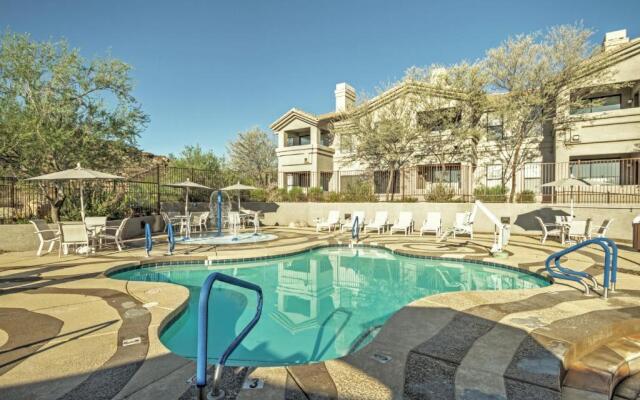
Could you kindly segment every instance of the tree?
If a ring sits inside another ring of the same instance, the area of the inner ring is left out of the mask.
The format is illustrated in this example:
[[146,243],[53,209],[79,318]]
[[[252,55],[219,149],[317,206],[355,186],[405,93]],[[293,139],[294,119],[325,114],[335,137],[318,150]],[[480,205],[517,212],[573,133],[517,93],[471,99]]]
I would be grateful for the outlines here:
[[503,130],[492,137],[491,146],[487,149],[495,155],[506,169],[504,181],[511,181],[509,202],[513,202],[516,194],[516,176],[526,163],[535,161],[539,154],[539,145],[542,139],[543,129],[549,129],[550,122],[554,121],[556,126],[562,126],[571,123],[563,111],[582,100],[566,94],[597,80],[610,72],[601,67],[601,58],[594,55],[594,48],[589,39],[593,32],[578,25],[565,25],[552,28],[544,34],[538,33],[511,37],[498,47],[490,50],[486,53],[485,68],[490,78],[490,86],[494,94],[491,98],[491,110],[502,119]]
[[[404,81],[416,86],[415,92],[416,96],[415,109],[418,125],[421,130],[419,149],[421,159],[435,161],[440,167],[441,171],[445,170],[446,164],[466,161],[475,165],[477,158],[477,145],[484,132],[481,121],[487,106],[486,86],[489,79],[480,63],[471,64],[464,62],[446,68],[436,65],[425,68],[413,67],[407,70]],[[444,176],[442,172],[438,179],[441,184]]]
[[[148,120],[132,94],[132,83],[129,76],[130,66],[121,61],[108,57],[95,59],[89,62],[83,59],[77,49],[70,49],[66,42],[38,42],[31,40],[28,35],[7,32],[0,37],[0,168],[4,172],[23,177],[69,169],[81,162],[85,167],[115,171],[126,159],[139,154],[136,147],[136,139]],[[59,210],[66,198],[62,185],[56,184],[53,193],[45,189],[45,194],[52,207],[54,220],[59,219]]]
[[171,167],[201,169],[210,171],[216,174],[222,174],[225,167],[225,161],[223,157],[219,157],[211,150],[204,150],[199,143],[194,145],[186,145],[178,155],[170,154],[169,157]]
[[253,178],[258,186],[265,187],[270,183],[270,178],[276,174],[277,166],[276,145],[268,133],[263,131],[256,127],[244,132],[239,133],[237,139],[228,144],[227,149],[229,156],[230,167],[235,173],[241,176]]
[[346,153],[344,157],[345,161],[363,164],[370,170],[379,170],[388,171],[385,193],[387,200],[393,200],[394,194],[393,185],[397,178],[397,174],[399,170],[412,162],[415,158],[415,151],[420,139],[420,130],[415,122],[414,113],[414,105],[410,97],[401,95],[397,98],[393,99],[379,106],[365,100],[360,106],[345,112],[338,122],[334,124],[333,131],[340,136],[341,147],[345,149],[344,142],[350,142],[352,151]]

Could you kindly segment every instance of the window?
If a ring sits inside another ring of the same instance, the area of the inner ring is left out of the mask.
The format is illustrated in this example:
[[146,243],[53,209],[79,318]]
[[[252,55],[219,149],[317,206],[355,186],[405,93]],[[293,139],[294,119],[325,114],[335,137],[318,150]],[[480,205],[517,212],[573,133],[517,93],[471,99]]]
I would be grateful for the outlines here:
[[504,135],[503,120],[502,116],[496,115],[491,113],[487,113],[486,118],[486,127],[487,133],[490,138],[503,138]]
[[588,98],[583,100],[581,104],[571,110],[571,114],[582,114],[612,110],[616,110],[621,108],[621,95],[611,95],[607,96],[604,96]]
[[310,172],[299,172],[297,173],[287,173],[287,185],[289,188],[293,187],[297,187],[308,188],[310,184]]
[[304,134],[294,133],[287,133],[287,146],[293,146],[306,145],[310,144],[310,134],[308,133]]
[[323,191],[329,191],[329,186],[333,173],[331,172],[320,172],[320,187],[321,187]]
[[605,160],[601,161],[595,160],[581,160],[570,164],[570,173],[576,178],[585,180],[594,185],[601,184],[619,184],[621,181],[621,162],[618,160]]
[[389,183],[389,179],[392,179],[393,181],[390,188],[390,193],[400,193],[400,172],[396,169],[391,175],[389,171],[374,171],[374,193],[387,193],[387,187]]
[[417,166],[417,173],[418,177],[416,185],[418,189],[422,189],[426,188],[426,184],[445,183],[459,185],[460,181],[460,164],[446,164],[443,169],[441,165],[421,165]]
[[486,186],[489,187],[496,187],[502,185],[502,171],[503,173],[502,165],[487,165]]
[[537,192],[539,188],[541,180],[541,165],[538,163],[527,163],[524,167],[524,190],[531,190],[529,191]]
[[322,132],[321,130],[321,144],[324,146],[330,147],[333,143],[333,135],[328,131],[323,130]]

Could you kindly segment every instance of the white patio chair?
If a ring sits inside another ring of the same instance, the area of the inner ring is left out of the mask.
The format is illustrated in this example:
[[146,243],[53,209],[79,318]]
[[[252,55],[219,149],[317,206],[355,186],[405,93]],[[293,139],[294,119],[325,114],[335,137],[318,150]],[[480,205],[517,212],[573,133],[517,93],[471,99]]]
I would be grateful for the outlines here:
[[65,254],[68,254],[70,246],[76,246],[76,250],[77,254],[80,249],[86,249],[85,255],[90,254],[89,237],[85,226],[83,223],[75,224],[60,224],[60,238],[59,257],[61,257],[64,247]]
[[548,236],[557,237],[562,242],[564,242],[564,227],[555,223],[544,223],[542,219],[536,216],[535,218],[538,222],[541,228],[542,237],[541,238],[541,244],[544,244]]
[[167,230],[168,225],[171,223],[171,220],[167,212],[161,211],[160,214],[162,218],[164,223],[164,227],[163,232],[166,232]]
[[118,251],[122,251],[123,240],[122,237],[127,223],[130,218],[127,217],[122,220],[118,226],[106,226],[103,232],[100,236],[100,239],[113,240],[117,247]]
[[613,221],[613,219],[605,219],[600,226],[595,227],[590,230],[589,234],[589,238],[596,237],[597,237],[601,238],[606,237],[608,229],[609,229]]
[[390,235],[397,231],[404,232],[406,236],[413,231],[413,213],[404,211],[399,213],[398,219],[395,224],[392,225],[389,231]]
[[201,214],[198,222],[199,230],[202,231],[206,231],[208,230],[208,226],[207,226],[209,219],[210,212],[206,211]]
[[86,228],[91,238],[95,239],[99,237],[102,231],[106,226],[107,222],[107,218],[105,215],[104,217],[98,216],[92,217],[85,217],[84,222]]
[[388,225],[388,211],[376,211],[374,219],[365,225],[364,230],[366,232],[371,230],[375,231],[379,234],[384,232]]
[[473,238],[473,227],[472,212],[457,212],[455,222],[453,229],[453,236],[455,239],[456,235],[465,234],[469,235],[472,240]]
[[332,228],[338,227],[340,223],[340,214],[338,210],[330,210],[327,219],[323,221],[318,222],[316,225],[316,232],[319,232],[324,229],[328,229],[330,232]]
[[588,221],[582,220],[574,220],[569,222],[569,226],[567,236],[568,241],[575,240],[577,244],[582,241],[587,239],[589,230],[588,229]]
[[204,212],[190,212],[189,215],[189,223],[191,231],[192,232],[197,231],[201,231],[201,229],[200,220],[203,213]]
[[341,227],[341,232],[343,232],[347,229],[352,230],[355,223],[356,217],[357,217],[359,228],[361,231],[364,227],[365,223],[365,217],[366,215],[364,211],[353,211],[349,219],[344,222]]
[[37,252],[37,256],[41,256],[45,244],[49,244],[49,247],[46,253],[50,253],[53,249],[55,243],[60,241],[59,230],[57,229],[50,229],[48,225],[44,220],[40,219],[36,219],[29,222],[35,226],[35,232],[38,237],[40,243]]
[[440,212],[427,212],[427,218],[423,222],[423,224],[420,230],[421,237],[424,233],[431,232],[435,233],[436,237],[440,235],[442,230],[442,218]]

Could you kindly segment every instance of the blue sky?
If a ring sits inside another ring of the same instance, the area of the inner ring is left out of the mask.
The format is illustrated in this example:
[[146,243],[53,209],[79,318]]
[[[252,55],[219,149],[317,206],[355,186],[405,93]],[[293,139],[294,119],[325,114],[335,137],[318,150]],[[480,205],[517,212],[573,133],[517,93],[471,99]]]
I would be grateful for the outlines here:
[[65,38],[87,58],[110,53],[134,66],[135,95],[152,120],[138,142],[144,149],[160,154],[179,151],[184,145],[198,143],[221,154],[225,153],[225,144],[240,131],[256,126],[264,128],[293,106],[315,114],[333,110],[335,83],[347,81],[359,91],[372,93],[377,86],[401,78],[405,69],[413,65],[448,64],[465,59],[474,60],[512,34],[531,32],[555,25],[580,21],[596,31],[594,40],[600,41],[606,31],[626,28],[631,38],[640,36],[640,0],[610,2],[601,0],[559,1],[382,1],[378,0],[304,1],[265,0],[243,1],[106,1],[0,0],[0,28],[29,33],[37,40]]

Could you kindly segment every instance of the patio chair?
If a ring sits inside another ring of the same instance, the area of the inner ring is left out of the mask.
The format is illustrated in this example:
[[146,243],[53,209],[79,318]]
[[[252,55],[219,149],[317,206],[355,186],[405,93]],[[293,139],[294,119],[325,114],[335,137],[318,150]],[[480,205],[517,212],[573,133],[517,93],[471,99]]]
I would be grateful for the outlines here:
[[542,219],[536,216],[535,218],[538,222],[541,228],[542,237],[541,238],[541,244],[544,244],[548,236],[557,237],[562,242],[564,242],[564,227],[555,223],[544,223]]
[[162,218],[164,223],[164,227],[163,232],[166,232],[168,226],[171,222],[169,215],[168,216],[167,212],[161,211],[160,214]]
[[364,230],[366,232],[370,230],[375,230],[378,234],[383,233],[388,225],[388,211],[376,211],[374,219],[365,225]]
[[330,210],[327,219],[319,222],[316,225],[316,232],[319,232],[324,229],[328,229],[328,231],[331,231],[331,228],[335,228],[339,226],[340,222],[340,214],[338,210]]
[[90,252],[89,237],[85,225],[82,223],[68,224],[64,224],[59,224],[60,232],[60,236],[59,257],[61,257],[63,250],[68,254],[70,246],[84,246],[82,247],[76,247],[76,252],[78,253],[80,249],[85,248],[87,256]]
[[99,237],[100,239],[113,240],[117,247],[118,251],[122,251],[123,240],[122,236],[127,223],[130,218],[127,217],[122,220],[118,226],[106,226],[103,232]]
[[423,224],[420,230],[421,237],[424,233],[431,232],[435,233],[436,237],[440,235],[442,230],[442,218],[440,212],[427,212],[427,218],[423,222]]
[[597,237],[601,238],[606,237],[608,229],[609,229],[613,221],[613,219],[605,219],[600,226],[597,226],[591,229],[589,233],[589,238],[596,237]]
[[413,213],[404,211],[399,213],[398,219],[395,224],[392,225],[389,231],[390,235],[397,231],[403,232],[407,235],[413,231]]
[[206,231],[208,230],[208,226],[207,226],[209,219],[210,212],[208,211],[204,211],[200,216],[200,218],[198,222],[198,226],[200,231]]
[[357,217],[360,231],[364,228],[365,222],[365,217],[366,215],[364,211],[353,211],[349,219],[347,219],[341,227],[341,232],[343,232],[347,229],[352,230],[355,223],[356,217]]
[[189,223],[191,231],[192,232],[197,231],[201,231],[200,219],[203,212],[190,212],[189,215]]
[[588,220],[574,220],[569,223],[569,227],[567,233],[567,238],[569,242],[574,239],[578,243],[588,238],[590,221]]
[[96,216],[98,217],[85,217],[84,222],[86,228],[90,236],[94,238],[99,238],[100,235],[107,223],[107,217]]
[[37,256],[41,256],[45,244],[49,244],[49,247],[46,253],[50,253],[53,249],[55,243],[60,241],[59,230],[57,229],[50,229],[48,225],[44,220],[40,219],[36,219],[29,222],[35,226],[35,232],[38,237],[40,243],[37,252]]
[[453,229],[453,236],[455,239],[456,235],[465,234],[469,235],[472,240],[473,238],[473,227],[472,212],[457,212],[455,222]]

